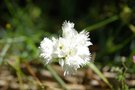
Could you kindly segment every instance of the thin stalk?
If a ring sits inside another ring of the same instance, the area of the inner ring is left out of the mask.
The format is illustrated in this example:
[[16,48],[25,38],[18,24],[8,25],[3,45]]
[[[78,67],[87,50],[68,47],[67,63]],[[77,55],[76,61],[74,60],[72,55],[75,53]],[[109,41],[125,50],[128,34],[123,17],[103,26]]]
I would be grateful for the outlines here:
[[100,78],[113,90],[112,86],[107,79],[99,70],[92,62],[87,64]]
[[87,31],[89,31],[89,32],[102,27],[108,24],[117,20],[118,20],[119,17],[116,15],[114,16],[113,16],[98,23],[92,25],[84,29]]
[[50,65],[47,65],[47,69],[49,70],[52,75],[62,87],[64,90],[69,90],[66,88],[66,84],[64,82],[59,76],[53,69]]
[[123,66],[123,70],[122,74],[124,78],[123,80],[122,78],[122,89],[124,90],[128,90],[128,85],[126,83],[126,73],[128,69],[125,62],[123,60],[122,64]]

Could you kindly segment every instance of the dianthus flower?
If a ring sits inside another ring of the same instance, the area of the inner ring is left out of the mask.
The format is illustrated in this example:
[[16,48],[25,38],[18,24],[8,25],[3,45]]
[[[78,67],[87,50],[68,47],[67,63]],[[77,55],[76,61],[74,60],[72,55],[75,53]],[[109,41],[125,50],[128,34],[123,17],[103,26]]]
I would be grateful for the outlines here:
[[62,26],[62,37],[49,39],[45,37],[43,40],[44,41],[41,41],[40,45],[39,49],[40,47],[41,52],[40,56],[44,58],[44,62],[47,64],[54,61],[55,60],[57,60],[61,66],[64,70],[64,75],[68,75],[72,74],[76,72],[78,68],[85,65],[89,62],[91,58],[91,54],[88,47],[89,46],[93,44],[90,42],[89,33],[84,30],[79,33],[74,29],[74,23],[69,22],[65,21]]

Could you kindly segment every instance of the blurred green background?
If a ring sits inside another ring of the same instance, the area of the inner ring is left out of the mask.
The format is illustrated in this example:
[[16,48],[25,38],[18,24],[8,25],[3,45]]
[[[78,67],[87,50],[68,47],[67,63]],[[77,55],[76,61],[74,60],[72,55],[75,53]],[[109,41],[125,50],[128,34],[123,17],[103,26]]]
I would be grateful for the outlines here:
[[64,21],[68,20],[75,23],[75,28],[79,31],[85,29],[90,32],[90,36],[93,46],[90,46],[90,50],[94,57],[96,54],[94,61],[99,67],[110,66],[120,66],[122,61],[121,62],[121,57],[126,57],[125,61],[128,68],[128,72],[133,73],[135,72],[135,66],[132,60],[133,55],[135,55],[135,13],[134,14],[135,8],[135,0],[1,0],[0,3],[0,51],[1,53],[0,62],[3,63],[4,59],[8,60],[8,58],[15,56],[19,57],[22,61],[25,60],[31,61],[32,60],[37,60],[39,57],[39,52],[38,48],[41,40],[45,37],[58,36],[59,33],[61,33],[61,26]]
[[[20,88],[22,88],[21,71],[22,66],[19,64],[23,64],[23,62],[35,62],[38,64],[40,59],[39,54],[40,52],[38,48],[42,39],[45,37],[59,36],[61,32],[61,28],[62,24],[65,20],[68,20],[75,23],[75,27],[78,32],[84,29],[90,33],[91,43],[92,41],[93,45],[89,47],[92,54],[92,58],[95,65],[101,70],[105,67],[118,67],[122,69],[117,72],[119,81],[125,84],[123,88],[127,88],[125,80],[125,73],[130,73],[130,75],[135,73],[135,64],[133,61],[133,55],[135,55],[135,0],[0,0],[0,65],[7,65],[8,61],[8,64],[15,69],[20,84]],[[64,84],[57,79],[60,84],[65,88]],[[99,73],[97,74],[103,79],[102,75]],[[57,78],[57,74],[53,76]],[[95,67],[93,70],[96,72]],[[36,77],[33,73],[32,75]],[[50,72],[52,72],[50,68]],[[119,89],[117,90],[123,90]],[[127,90],[129,89],[124,89]]]

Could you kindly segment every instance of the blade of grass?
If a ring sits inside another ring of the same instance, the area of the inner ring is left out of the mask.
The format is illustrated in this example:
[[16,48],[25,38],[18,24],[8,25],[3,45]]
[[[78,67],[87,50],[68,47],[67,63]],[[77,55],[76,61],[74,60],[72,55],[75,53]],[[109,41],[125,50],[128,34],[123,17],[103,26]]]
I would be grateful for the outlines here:
[[47,69],[49,70],[52,75],[62,87],[64,90],[68,90],[66,87],[65,83],[64,82],[55,71],[50,65],[47,65]]
[[85,28],[86,31],[90,31],[89,32],[102,27],[114,21],[118,20],[119,17],[116,15],[114,16],[113,16],[100,22],[89,26],[90,27]]
[[38,78],[35,73],[32,69],[28,62],[25,62],[26,67],[29,72],[35,79],[38,85],[43,89],[44,89],[44,87],[42,83]]
[[112,90],[112,86],[107,79],[99,70],[93,63],[88,63],[87,65],[100,77]]
[[8,40],[1,53],[0,54],[0,66],[3,62],[3,60],[5,56],[11,45],[11,40]]

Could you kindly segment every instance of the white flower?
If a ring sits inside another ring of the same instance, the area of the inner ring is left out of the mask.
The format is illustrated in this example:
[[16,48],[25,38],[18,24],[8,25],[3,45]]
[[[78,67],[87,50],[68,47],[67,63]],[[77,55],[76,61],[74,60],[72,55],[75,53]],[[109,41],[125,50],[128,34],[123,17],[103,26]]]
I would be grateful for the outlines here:
[[89,33],[84,30],[82,32],[78,33],[74,28],[74,23],[69,22],[65,21],[63,24],[62,29],[62,37],[57,38],[59,39],[52,38],[51,40],[47,38],[46,38],[42,41],[40,45],[41,52],[40,56],[44,58],[46,63],[53,62],[53,59],[57,58],[57,59],[59,63],[62,67],[64,70],[64,75],[67,75],[75,73],[77,70],[77,69],[86,64],[89,63],[89,62],[91,58],[91,54],[90,54],[88,46],[93,44],[90,42]]

